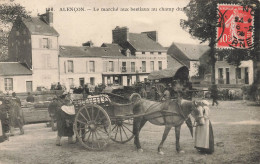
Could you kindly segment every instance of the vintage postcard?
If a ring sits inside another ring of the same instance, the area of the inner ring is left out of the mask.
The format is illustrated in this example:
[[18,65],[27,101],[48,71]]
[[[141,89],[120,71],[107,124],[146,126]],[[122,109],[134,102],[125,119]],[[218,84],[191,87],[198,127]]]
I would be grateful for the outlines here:
[[259,163],[260,159],[260,110],[260,83],[259,12],[260,2],[256,0],[234,1],[219,0],[61,0],[0,0],[0,164],[15,163],[59,163],[63,164],[82,163],[213,163]]

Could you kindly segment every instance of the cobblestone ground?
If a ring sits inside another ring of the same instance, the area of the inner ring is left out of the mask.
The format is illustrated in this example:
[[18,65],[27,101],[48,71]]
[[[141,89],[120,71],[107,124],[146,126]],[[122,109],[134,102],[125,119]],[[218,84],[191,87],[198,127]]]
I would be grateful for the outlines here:
[[20,130],[16,129],[17,135],[10,137],[9,141],[0,143],[0,164],[25,163],[30,163],[34,164],[39,163],[45,164],[46,163],[70,164],[75,163],[124,163],[198,163],[260,163],[260,110],[259,106],[255,106],[252,102],[243,103],[242,101],[222,101],[218,107],[211,107],[210,119],[212,121],[215,139],[215,153],[212,155],[203,155],[198,153],[194,148],[194,141],[191,136],[187,127],[183,124],[180,141],[181,147],[186,151],[182,154],[178,154],[175,150],[175,139],[174,130],[171,131],[165,143],[164,149],[165,155],[161,155],[157,154],[157,147],[161,139],[164,127],[156,126],[147,123],[141,132],[140,137],[144,152],[139,154],[134,147],[133,140],[125,144],[118,144],[111,141],[107,148],[103,151],[92,151],[86,150],[78,143],[73,145],[69,145],[66,138],[62,138],[62,147],[55,146],[55,142],[56,132],[51,131],[44,123],[25,125],[25,135],[18,135]]

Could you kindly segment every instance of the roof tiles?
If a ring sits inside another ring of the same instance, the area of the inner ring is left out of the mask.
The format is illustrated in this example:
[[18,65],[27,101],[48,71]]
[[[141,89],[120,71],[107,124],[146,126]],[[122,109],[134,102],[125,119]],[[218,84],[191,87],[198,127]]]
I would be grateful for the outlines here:
[[23,75],[32,75],[32,71],[24,64],[19,63],[15,62],[0,62],[0,75],[6,76]]

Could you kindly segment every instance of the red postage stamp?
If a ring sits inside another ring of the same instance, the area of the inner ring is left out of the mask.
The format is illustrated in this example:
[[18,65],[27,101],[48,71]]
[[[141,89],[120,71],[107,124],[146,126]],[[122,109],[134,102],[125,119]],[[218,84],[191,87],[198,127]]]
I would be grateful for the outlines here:
[[217,45],[216,43],[217,48],[232,48],[245,49],[249,49],[253,47],[254,17],[253,9],[249,6],[243,6],[231,4],[219,4],[218,7],[218,15],[217,38]]

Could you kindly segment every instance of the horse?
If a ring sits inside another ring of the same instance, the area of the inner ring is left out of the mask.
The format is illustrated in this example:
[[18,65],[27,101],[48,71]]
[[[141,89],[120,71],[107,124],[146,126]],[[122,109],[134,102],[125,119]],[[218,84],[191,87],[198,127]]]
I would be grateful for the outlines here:
[[165,141],[171,128],[175,126],[176,145],[176,149],[178,153],[185,153],[180,147],[180,142],[179,144],[181,126],[185,121],[189,119],[189,114],[190,116],[191,112],[193,117],[197,117],[196,120],[198,120],[200,115],[198,108],[200,106],[198,102],[194,101],[186,100],[182,99],[174,100],[170,100],[163,102],[157,102],[144,99],[141,99],[137,102],[136,102],[133,108],[133,113],[138,117],[134,117],[133,125],[134,143],[138,151],[139,152],[143,152],[139,139],[139,135],[140,131],[147,121],[155,125],[163,126],[164,124],[165,128],[162,139],[158,147],[158,153],[162,155],[164,154],[162,150],[164,141]]

